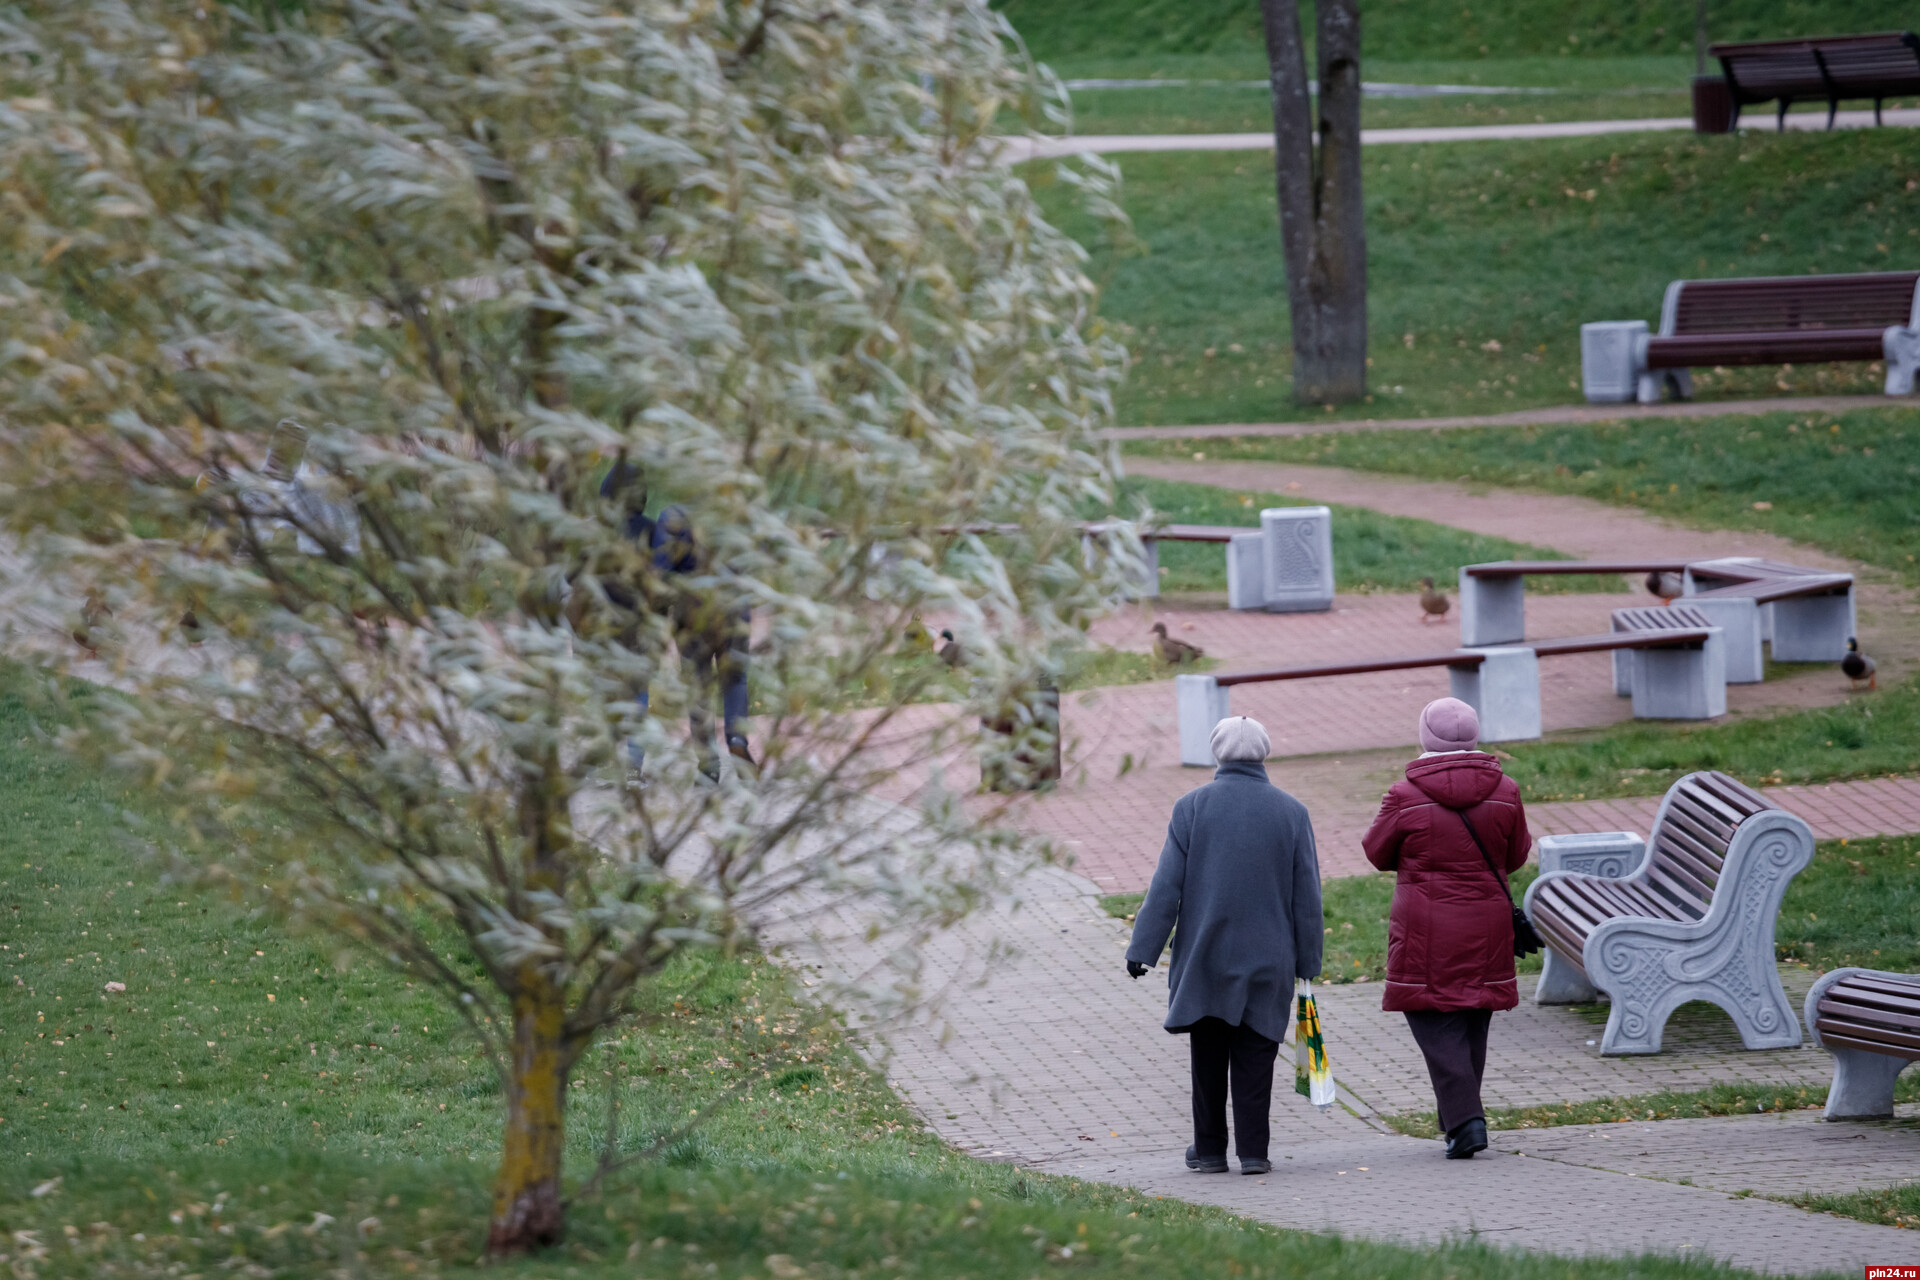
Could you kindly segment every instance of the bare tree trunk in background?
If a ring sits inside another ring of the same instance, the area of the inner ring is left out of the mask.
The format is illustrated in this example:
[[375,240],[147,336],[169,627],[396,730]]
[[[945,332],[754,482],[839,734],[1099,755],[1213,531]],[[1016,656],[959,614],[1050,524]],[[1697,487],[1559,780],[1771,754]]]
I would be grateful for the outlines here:
[[1695,30],[1694,35],[1696,54],[1696,76],[1706,75],[1707,53],[1709,45],[1708,32],[1708,9],[1707,0],[1695,0]]
[[507,1126],[501,1164],[495,1178],[487,1254],[496,1258],[526,1253],[558,1244],[564,1234],[565,1216],[561,1184],[565,1129],[564,1113],[568,1068],[564,1031],[565,1013],[564,993],[554,989],[529,966],[521,990],[513,999],[513,1031],[507,1101]]
[[1366,254],[1360,144],[1361,83],[1358,0],[1322,0],[1317,4],[1318,140],[1305,66],[1298,0],[1261,0],[1269,63],[1275,127],[1277,192],[1291,316],[1295,400],[1306,405],[1359,401],[1366,392]]

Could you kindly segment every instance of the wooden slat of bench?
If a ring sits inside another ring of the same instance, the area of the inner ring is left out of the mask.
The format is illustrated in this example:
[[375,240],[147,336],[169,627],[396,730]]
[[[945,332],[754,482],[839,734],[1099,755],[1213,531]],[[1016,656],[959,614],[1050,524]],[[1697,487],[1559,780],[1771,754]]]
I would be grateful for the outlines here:
[[1863,990],[1901,1000],[1920,1000],[1920,981],[1903,982],[1862,973],[1855,973],[1839,980],[1833,990]]
[[1920,1057],[1920,1033],[1911,1034],[1869,1023],[1862,1023],[1820,1016],[1816,1020],[1816,1026],[1823,1038],[1832,1042],[1843,1037],[1870,1045],[1895,1046],[1908,1056]]
[[1673,333],[1656,336],[1655,341],[1678,341],[1736,333],[1749,334],[1812,332],[1874,331],[1909,321],[1914,291],[1920,271],[1681,281],[1681,295],[1676,301]]
[[1462,650],[1398,658],[1306,666],[1227,674],[1216,677],[1217,686],[1226,687],[1242,684],[1442,666],[1478,666],[1485,661],[1485,654]]
[[1791,363],[1870,362],[1884,358],[1884,334],[1887,324],[1876,328],[1819,329],[1811,328],[1784,331],[1733,329],[1719,333],[1649,338],[1645,362],[1649,369],[1687,369],[1714,366],[1747,366]]
[[1888,1009],[1875,1005],[1834,998],[1835,988],[1830,988],[1818,1004],[1818,1012],[1852,1020],[1907,1029],[1920,1033],[1920,1010],[1904,1011]]
[[1767,578],[1699,592],[1693,598],[1750,598],[1761,604],[1787,599],[1817,595],[1844,594],[1851,590],[1853,579],[1849,574],[1813,574],[1803,578]]
[[1663,833],[1657,844],[1649,869],[1649,873],[1657,872],[1683,886],[1688,897],[1699,902],[1702,914],[1712,899],[1718,875],[1712,868],[1672,842],[1670,833]]
[[1920,1016],[1920,992],[1911,987],[1902,990],[1896,989],[1898,984],[1869,984],[1852,978],[1840,980],[1830,988],[1827,994],[1831,998],[1852,1000],[1857,1003]]
[[1641,561],[1516,561],[1494,562],[1465,566],[1463,571],[1470,577],[1504,577],[1563,574],[1634,574],[1652,572],[1680,572],[1688,567],[1688,562],[1681,560]]
[[1710,807],[1700,799],[1683,792],[1674,796],[1666,807],[1667,820],[1682,823],[1684,829],[1702,844],[1717,851],[1726,849],[1737,825],[1728,821],[1721,813]]
[[1548,902],[1559,920],[1582,941],[1595,927],[1613,914],[1595,903],[1582,889],[1577,880],[1564,879],[1551,882],[1538,898]]
[[1662,864],[1657,861],[1649,865],[1645,874],[1648,887],[1666,897],[1691,919],[1699,919],[1708,913],[1712,897],[1711,890],[1701,893],[1698,886],[1691,879],[1676,874],[1671,864]]
[[1592,635],[1519,642],[1542,656],[1547,656],[1626,649],[1677,648],[1701,645],[1711,637],[1706,628],[1677,628],[1668,630],[1612,632]]
[[1850,1035],[1838,1029],[1830,1029],[1822,1022],[1815,1023],[1824,1042],[1830,1047],[1857,1049],[1920,1061],[1920,1048],[1909,1049],[1890,1045],[1874,1040]]
[[1697,785],[1703,786],[1722,798],[1725,802],[1742,810],[1745,816],[1751,816],[1777,807],[1762,794],[1732,776],[1719,771],[1707,771],[1697,779]]
[[1660,857],[1682,859],[1702,879],[1710,886],[1717,884],[1724,862],[1723,856],[1716,851],[1716,846],[1699,842],[1684,830],[1669,814],[1669,820],[1655,837],[1656,851]]
[[1674,908],[1673,904],[1635,883],[1614,881],[1597,877],[1584,881],[1584,887],[1597,896],[1615,904],[1614,916],[1644,915],[1679,921],[1693,918]]
[[1680,799],[1698,806],[1703,812],[1710,813],[1731,830],[1755,812],[1740,792],[1727,787],[1712,775],[1703,775],[1696,778],[1683,789]]

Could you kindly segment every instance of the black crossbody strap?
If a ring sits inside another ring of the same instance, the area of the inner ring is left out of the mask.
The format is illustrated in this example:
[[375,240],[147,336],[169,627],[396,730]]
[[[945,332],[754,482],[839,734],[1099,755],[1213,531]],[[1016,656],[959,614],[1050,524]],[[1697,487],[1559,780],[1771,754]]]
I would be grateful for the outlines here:
[[1510,902],[1511,898],[1506,879],[1495,867],[1481,838],[1463,811],[1453,810],[1462,822],[1491,872],[1500,883]]

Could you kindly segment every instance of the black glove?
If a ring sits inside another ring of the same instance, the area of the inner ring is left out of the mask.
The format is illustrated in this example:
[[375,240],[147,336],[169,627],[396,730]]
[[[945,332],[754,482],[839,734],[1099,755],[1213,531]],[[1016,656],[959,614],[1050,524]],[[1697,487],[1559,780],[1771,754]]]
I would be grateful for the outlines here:
[[1126,964],[1127,971],[1130,977],[1136,980],[1149,971],[1149,966],[1139,962],[1128,960]]

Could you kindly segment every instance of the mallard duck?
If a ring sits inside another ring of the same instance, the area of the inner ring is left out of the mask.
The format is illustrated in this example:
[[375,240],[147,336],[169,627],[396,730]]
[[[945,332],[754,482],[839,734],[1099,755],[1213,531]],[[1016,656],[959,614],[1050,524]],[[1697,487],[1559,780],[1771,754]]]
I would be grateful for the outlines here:
[[1644,585],[1649,593],[1661,599],[1664,605],[1685,594],[1685,578],[1680,574],[1669,571],[1654,571],[1647,574]]
[[1850,637],[1847,643],[1847,652],[1841,661],[1841,668],[1856,688],[1862,680],[1866,681],[1869,689],[1877,691],[1877,672],[1875,660],[1859,651],[1857,639]]
[[1178,665],[1204,658],[1204,649],[1182,640],[1169,637],[1165,622],[1156,622],[1151,630],[1154,636],[1152,646],[1155,658],[1168,665]]
[[920,615],[915,613],[903,633],[903,640],[908,651],[918,653],[928,653],[933,651],[934,647],[933,637],[921,620]]
[[1422,589],[1419,599],[1422,610],[1422,624],[1437,621],[1443,621],[1450,608],[1450,598],[1437,588],[1434,580],[1431,576],[1422,578]]
[[965,665],[966,661],[965,651],[959,643],[951,630],[944,629],[939,633],[944,642],[938,652],[938,658],[950,668],[958,668]]

